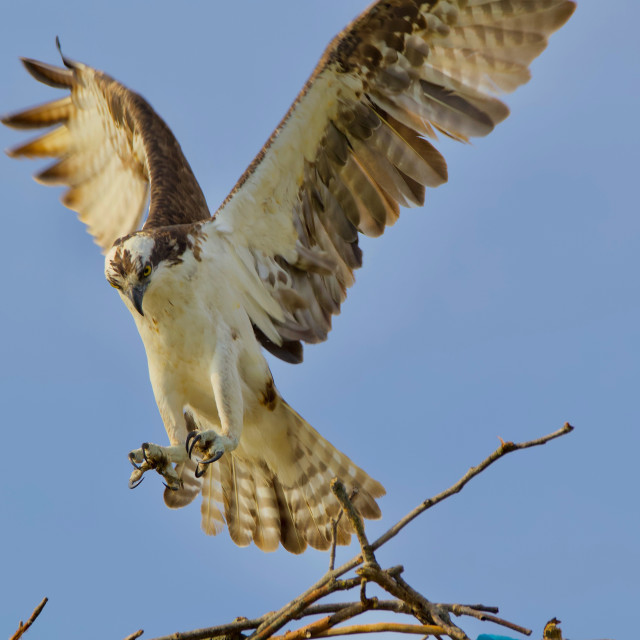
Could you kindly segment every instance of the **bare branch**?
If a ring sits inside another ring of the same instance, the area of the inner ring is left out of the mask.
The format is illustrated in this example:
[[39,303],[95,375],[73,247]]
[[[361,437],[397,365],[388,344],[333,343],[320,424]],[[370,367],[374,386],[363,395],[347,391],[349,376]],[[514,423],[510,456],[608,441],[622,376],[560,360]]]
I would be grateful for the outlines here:
[[457,616],[464,615],[474,617],[482,621],[489,621],[494,623],[516,631],[524,635],[531,635],[532,630],[518,625],[501,618],[473,608],[461,605],[439,605]]
[[[311,604],[331,593],[336,591],[352,589],[360,584],[360,578],[355,578],[338,581],[334,579],[330,580],[325,580],[315,589],[308,590],[303,594],[289,603],[286,607],[277,612],[269,619],[260,625],[256,632],[251,636],[252,640],[263,640],[269,637]],[[328,572],[325,577],[335,572]]]
[[478,612],[486,612],[496,614],[499,612],[499,608],[494,606],[490,606],[479,604],[469,604],[465,605],[459,604],[439,604],[440,607],[445,608],[450,611],[456,613],[453,611],[453,607],[463,607],[474,610]]
[[155,638],[151,640],[206,640],[210,638],[216,638],[233,637],[242,638],[241,631],[257,628],[267,615],[257,619],[249,620],[242,618],[230,623],[213,627],[197,629],[185,632],[178,632],[168,635]]
[[141,629],[126,637],[124,640],[135,640],[141,636],[143,635],[144,631]]
[[386,572],[373,565],[367,564],[357,570],[357,574],[371,581],[375,582],[385,590],[408,604],[412,609],[414,616],[422,622],[428,624],[434,621],[445,630],[444,634],[459,640],[466,640],[467,636],[462,630],[448,620],[443,620],[442,616],[448,618],[447,612],[440,610],[423,596],[407,584],[399,575],[391,576]]
[[361,517],[355,508],[351,500],[347,495],[344,485],[337,478],[333,478],[330,484],[332,491],[339,501],[342,507],[342,512],[345,513],[348,519],[351,523],[356,533],[363,555],[365,562],[378,565],[366,535],[363,522]]
[[[561,429],[544,437],[518,444],[508,443],[503,444],[494,452],[477,466],[472,468],[457,482],[448,489],[422,503],[393,526],[370,546],[374,551],[394,536],[421,513],[461,490],[468,482],[506,454],[521,449],[542,445],[551,440],[569,433],[573,428],[568,422]],[[300,605],[314,593],[362,563],[362,556],[358,555],[336,569],[328,572],[318,581],[297,598],[273,614],[267,622],[252,636],[252,640],[264,640],[268,635],[263,634],[268,625],[271,634],[282,627],[300,611],[305,607]],[[274,624],[277,619],[278,625]]]
[[[331,519],[332,537],[330,551],[329,571],[333,571],[335,567],[335,560],[337,540],[337,528],[342,517],[344,513],[344,509],[341,509],[336,519]],[[348,497],[351,502],[357,494],[359,489],[354,488],[350,496]]]
[[398,633],[405,633],[416,634],[424,636],[433,635],[435,636],[446,635],[446,631],[441,627],[433,625],[409,625],[397,623],[376,623],[365,625],[357,625],[329,630],[313,637],[328,637],[368,633],[378,633],[388,631]]
[[[333,571],[335,567],[335,562],[337,539],[337,533],[338,519],[331,519],[331,545],[330,550],[329,571]],[[341,516],[342,512],[338,515]]]
[[283,640],[286,636],[286,640],[302,640],[313,637],[325,632],[329,629],[337,624],[362,613],[366,609],[359,603],[355,603],[338,612],[331,616],[320,619],[292,632],[288,632],[283,636],[272,636],[272,640]]
[[[248,640],[295,640],[386,631],[427,635],[447,636],[455,640],[468,640],[464,631],[451,622],[449,614],[472,617],[493,622],[527,635],[532,634],[530,630],[497,617],[498,608],[483,605],[439,604],[431,602],[401,578],[402,566],[383,570],[376,561],[374,551],[394,537],[420,514],[462,490],[467,483],[508,453],[540,445],[571,432],[574,428],[566,422],[562,428],[541,438],[521,443],[501,442],[501,446],[478,465],[469,469],[459,480],[444,491],[424,501],[372,543],[368,541],[362,520],[346,493],[344,486],[337,480],[332,481],[332,489],[342,506],[342,511],[351,522],[361,547],[361,553],[334,570],[337,519],[334,528],[329,571],[312,586],[277,611],[268,613],[254,620],[238,619],[228,624],[164,636],[153,640],[203,640],[211,638],[230,640],[244,640],[243,631],[254,630]],[[423,624],[376,623],[334,628],[337,624],[374,609],[411,615]],[[358,601],[332,604],[314,604],[331,593],[352,589],[361,586],[361,596]],[[374,582],[397,599],[380,601],[376,598],[362,597],[365,581]],[[325,617],[281,636],[273,636],[288,623],[308,616],[325,614]],[[338,579],[360,565],[355,578]],[[133,633],[127,640],[139,637]]]
[[15,633],[11,636],[10,640],[17,640],[22,637],[24,633],[28,630],[38,617],[47,603],[49,598],[45,597],[40,603],[34,610],[29,618],[25,624],[20,620],[18,628]]
[[[395,613],[412,614],[411,608],[405,603],[399,600],[387,600],[369,599],[368,602],[374,602],[373,606],[371,606],[370,610],[390,611]],[[300,619],[307,616],[315,615],[319,615],[336,612],[353,605],[355,603],[350,602],[346,603],[336,603],[315,605],[308,608],[294,619]],[[498,611],[495,607],[491,609]]]

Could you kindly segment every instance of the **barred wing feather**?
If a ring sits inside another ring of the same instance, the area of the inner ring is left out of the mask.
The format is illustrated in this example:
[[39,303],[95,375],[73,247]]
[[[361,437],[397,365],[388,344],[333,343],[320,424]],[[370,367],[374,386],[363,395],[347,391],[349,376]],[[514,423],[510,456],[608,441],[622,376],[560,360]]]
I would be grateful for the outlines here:
[[436,0],[429,2],[392,0],[374,4],[334,39],[292,107],[216,215],[211,225],[231,238],[240,251],[250,250],[254,269],[283,311],[272,318],[277,337],[268,336],[275,354],[295,362],[302,359],[301,341],[314,343],[325,340],[362,260],[357,235],[378,236],[398,219],[400,208],[423,205],[426,187],[435,187],[447,180],[446,161],[427,139],[439,132],[461,141],[488,134],[509,112],[495,94],[512,91],[530,78],[528,65],[546,46],[548,36],[566,22],[576,7],[569,0]]
[[62,58],[67,68],[61,68],[31,59],[23,59],[23,64],[32,76],[44,84],[69,91],[68,95],[60,99],[6,116],[1,120],[5,125],[22,129],[38,129],[56,126],[41,136],[7,151],[11,157],[55,157],[56,162],[35,176],[37,181],[47,185],[65,185],[69,187],[62,199],[63,204],[78,213],[99,246],[106,252],[116,239],[139,229],[149,201],[149,214],[144,227],[149,228],[207,220],[210,215],[204,196],[175,138],[168,127],[143,98],[105,74],[81,63]]

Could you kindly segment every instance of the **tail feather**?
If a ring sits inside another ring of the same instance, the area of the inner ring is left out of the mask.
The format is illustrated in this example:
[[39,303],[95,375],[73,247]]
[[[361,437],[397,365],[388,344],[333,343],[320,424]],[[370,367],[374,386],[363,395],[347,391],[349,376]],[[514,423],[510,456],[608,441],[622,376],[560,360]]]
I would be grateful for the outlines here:
[[254,537],[255,544],[263,551],[272,551],[276,550],[281,539],[281,523],[280,510],[277,496],[272,479],[268,475],[261,473],[255,473],[254,477],[256,508],[256,531]]
[[[274,551],[280,542],[291,553],[302,553],[308,545],[321,550],[329,549],[332,537],[332,522],[338,519],[341,507],[330,488],[330,482],[335,477],[340,479],[349,493],[354,493],[353,504],[364,518],[377,519],[381,514],[375,499],[385,494],[384,488],[328,442],[282,400],[278,399],[277,408],[259,425],[264,447],[251,450],[241,445],[237,450],[224,456],[208,469],[203,487],[202,526],[206,533],[215,535],[220,532],[225,520],[233,541],[240,546],[246,546],[252,541],[263,551]],[[336,530],[336,542],[342,545],[349,544],[353,530],[348,518],[341,517]]]
[[201,505],[202,527],[207,535],[216,535],[224,530],[226,522],[223,514],[224,502],[221,475],[222,464],[212,464],[208,470],[205,476],[202,489],[202,501]]
[[287,501],[293,512],[294,520],[297,530],[305,539],[308,544],[314,548],[319,549],[327,549],[330,543],[330,539],[327,524],[321,521],[314,512],[315,501],[310,501],[301,487],[285,489],[285,494]]
[[371,495],[365,492],[358,492],[353,500],[353,504],[362,516],[368,519],[379,519],[381,516],[381,510]]
[[221,459],[226,461],[221,465],[222,475],[221,479],[223,494],[223,498],[227,523],[232,540],[239,546],[247,546],[253,540],[256,530],[255,488],[252,470],[247,464],[236,456],[232,454]]
[[297,554],[301,553],[306,549],[307,545],[306,539],[300,533],[294,519],[292,508],[285,494],[285,491],[277,477],[274,475],[273,483],[278,502],[280,517],[280,540],[283,546],[287,551]]

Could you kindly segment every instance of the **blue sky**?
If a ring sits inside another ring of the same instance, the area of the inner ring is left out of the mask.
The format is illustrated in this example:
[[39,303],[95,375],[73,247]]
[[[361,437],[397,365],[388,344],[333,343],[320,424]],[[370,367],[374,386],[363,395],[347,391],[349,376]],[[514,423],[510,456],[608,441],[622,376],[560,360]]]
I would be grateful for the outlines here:
[[[499,604],[503,616],[540,632],[545,621],[557,615],[569,639],[632,637],[637,609],[640,523],[638,496],[640,303],[638,277],[640,234],[637,191],[639,164],[637,2],[616,2],[614,13],[586,0],[533,67],[533,81],[506,99],[513,113],[491,136],[468,145],[440,142],[449,165],[450,183],[428,193],[425,209],[406,211],[382,239],[363,242],[365,264],[327,343],[307,349],[305,363],[297,367],[273,362],[274,377],[283,396],[320,431],[386,485],[382,520],[368,526],[373,538],[425,498],[444,489],[496,447],[498,439],[525,440],[555,430],[568,420],[578,428],[573,434],[542,448],[510,455],[451,500],[426,514],[379,553],[382,563],[406,565],[406,579],[433,601]],[[176,512],[163,507],[161,479],[150,477],[135,491],[129,491],[127,452],[146,440],[164,443],[166,438],[152,395],[143,348],[129,314],[103,278],[103,258],[73,214],[57,203],[57,192],[31,182],[37,164],[0,157],[3,293],[0,350],[3,438],[2,525],[0,536],[0,635],[9,636],[45,594],[51,599],[32,633],[44,637],[122,638],[142,626],[147,637],[254,616],[277,607],[313,582],[327,568],[328,555],[311,550],[300,556],[236,548],[225,535],[209,539],[199,529],[199,506]],[[57,63],[54,37],[59,34],[66,55],[102,69],[144,95],[173,128],[214,210],[266,139],[313,68],[327,41],[366,5],[366,0],[295,1],[51,3],[39,1],[13,3],[0,26],[0,113],[51,99],[60,94],[31,80],[16,60],[20,55]],[[472,620],[460,622],[471,636],[500,629]],[[7,148],[24,137],[3,128],[0,145]],[[339,562],[356,552],[339,549]]]

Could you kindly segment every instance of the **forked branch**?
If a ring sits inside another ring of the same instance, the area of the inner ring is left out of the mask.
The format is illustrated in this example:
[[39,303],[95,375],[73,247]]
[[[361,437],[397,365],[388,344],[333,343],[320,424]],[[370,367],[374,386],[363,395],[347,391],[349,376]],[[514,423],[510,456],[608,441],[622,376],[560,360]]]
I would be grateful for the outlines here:
[[[561,429],[535,440],[519,443],[501,441],[501,446],[475,467],[470,468],[458,481],[442,492],[422,502],[373,542],[369,542],[361,519],[343,485],[337,480],[332,481],[332,489],[342,506],[342,514],[350,520],[360,544],[360,553],[338,568],[334,569],[335,545],[331,547],[330,569],[321,579],[280,609],[252,620],[241,618],[227,624],[159,637],[152,640],[203,640],[211,638],[230,640],[300,640],[386,631],[468,640],[466,633],[451,621],[451,616],[467,616],[491,622],[527,635],[531,634],[530,630],[496,616],[498,608],[479,604],[471,605],[433,603],[411,586],[401,576],[403,567],[381,568],[375,556],[375,551],[394,537],[419,515],[462,490],[466,484],[504,456],[515,451],[541,445],[571,432],[573,428],[568,422]],[[384,622],[346,626],[336,626],[372,610],[387,611],[395,615],[411,615],[419,624]],[[333,592],[350,590],[360,587],[359,597],[350,602],[325,604],[315,604]],[[275,635],[286,625],[306,617],[320,615],[324,617],[282,635]],[[371,583],[393,596],[392,601],[366,597],[365,586]],[[356,576],[344,579],[339,578],[357,567]],[[139,637],[140,631],[132,636]]]

